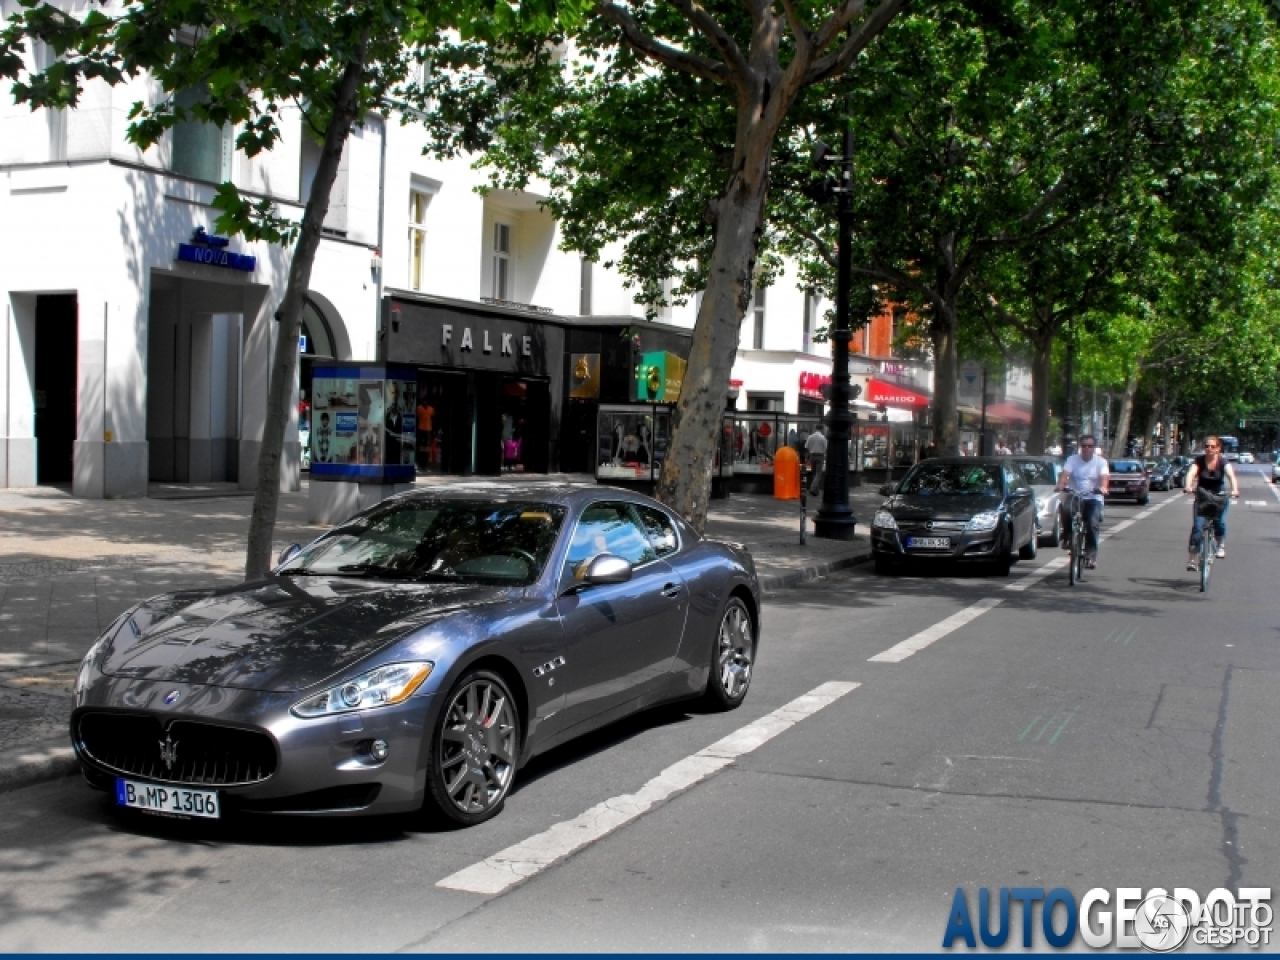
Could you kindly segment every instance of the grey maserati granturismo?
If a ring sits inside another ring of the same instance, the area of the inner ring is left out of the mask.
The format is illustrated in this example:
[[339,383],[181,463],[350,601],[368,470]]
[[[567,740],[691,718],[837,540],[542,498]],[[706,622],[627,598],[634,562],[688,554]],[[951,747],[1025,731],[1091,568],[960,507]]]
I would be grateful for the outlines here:
[[78,674],[70,735],[88,783],[111,792],[118,805],[158,814],[216,818],[236,810],[268,813],[365,814],[428,809],[467,826],[498,814],[521,766],[538,753],[655,704],[700,696],[717,709],[734,709],[748,694],[760,630],[760,592],[752,558],[743,546],[703,538],[665,506],[635,493],[594,486],[525,486],[480,494],[409,491],[364,511],[303,548],[291,547],[268,578],[233,587],[161,595],[124,612],[91,648]]

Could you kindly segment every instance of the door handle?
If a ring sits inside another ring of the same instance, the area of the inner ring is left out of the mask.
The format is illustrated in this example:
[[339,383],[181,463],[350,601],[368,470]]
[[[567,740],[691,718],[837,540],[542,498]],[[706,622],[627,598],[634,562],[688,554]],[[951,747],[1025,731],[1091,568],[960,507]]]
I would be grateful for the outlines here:
[[662,589],[662,596],[669,598],[675,598],[679,596],[680,590],[680,585],[673,583],[667,583]]

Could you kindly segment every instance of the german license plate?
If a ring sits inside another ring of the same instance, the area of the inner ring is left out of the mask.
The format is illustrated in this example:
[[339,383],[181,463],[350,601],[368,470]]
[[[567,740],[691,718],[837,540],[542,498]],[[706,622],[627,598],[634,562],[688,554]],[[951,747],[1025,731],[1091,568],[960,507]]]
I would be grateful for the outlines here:
[[116,778],[116,805],[155,813],[186,817],[220,818],[220,809],[216,791],[209,791],[151,784]]
[[926,549],[949,549],[951,546],[951,540],[947,537],[908,537],[906,543],[907,548]]

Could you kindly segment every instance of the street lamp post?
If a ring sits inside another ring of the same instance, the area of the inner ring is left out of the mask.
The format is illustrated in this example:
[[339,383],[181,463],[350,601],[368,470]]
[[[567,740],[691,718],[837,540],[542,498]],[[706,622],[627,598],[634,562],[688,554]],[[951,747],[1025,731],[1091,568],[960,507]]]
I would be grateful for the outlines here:
[[849,503],[849,452],[852,424],[849,350],[852,337],[850,318],[852,235],[852,176],[853,132],[846,112],[843,148],[840,160],[841,175],[838,190],[838,228],[836,322],[830,337],[833,347],[828,443],[822,505],[815,517],[814,536],[821,538],[839,540],[853,540],[856,520]]

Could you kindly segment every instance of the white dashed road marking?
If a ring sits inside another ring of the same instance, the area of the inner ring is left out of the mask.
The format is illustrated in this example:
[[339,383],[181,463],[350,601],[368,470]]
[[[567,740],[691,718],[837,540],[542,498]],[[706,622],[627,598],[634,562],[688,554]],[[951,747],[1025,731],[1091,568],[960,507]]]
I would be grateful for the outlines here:
[[567,856],[605,836],[718,771],[857,688],[860,683],[828,682],[662,771],[634,794],[614,797],[595,806],[570,821],[562,823],[439,881],[437,887],[494,896],[538,873]]
[[985,598],[921,632],[870,658],[868,662],[880,662],[897,663],[926,648],[938,640],[965,625],[1001,603],[1001,598]]

